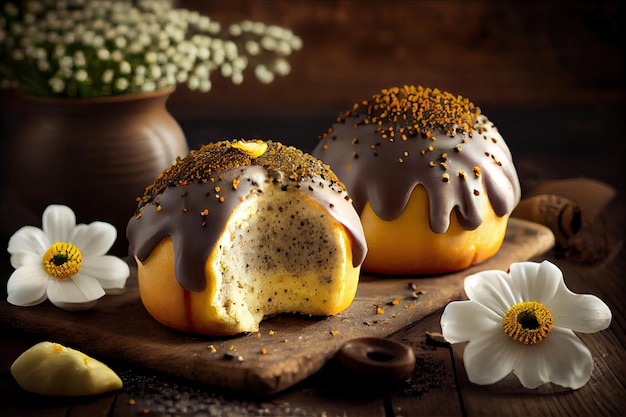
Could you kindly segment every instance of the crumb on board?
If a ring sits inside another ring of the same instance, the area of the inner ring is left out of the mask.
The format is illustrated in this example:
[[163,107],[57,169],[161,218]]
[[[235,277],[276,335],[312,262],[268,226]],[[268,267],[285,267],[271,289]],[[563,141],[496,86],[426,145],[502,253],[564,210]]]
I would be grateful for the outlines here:
[[425,333],[426,339],[426,343],[429,345],[436,347],[449,347],[450,343],[446,341],[442,334],[443,333],[427,331]]

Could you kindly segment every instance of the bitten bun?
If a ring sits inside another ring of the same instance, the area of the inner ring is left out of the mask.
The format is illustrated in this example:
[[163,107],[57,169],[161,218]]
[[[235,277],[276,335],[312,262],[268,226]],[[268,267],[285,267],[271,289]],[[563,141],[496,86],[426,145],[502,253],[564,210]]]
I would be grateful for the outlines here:
[[346,187],[361,218],[368,247],[363,269],[372,272],[387,274],[429,274],[456,271],[487,260],[498,251],[503,241],[510,213],[520,200],[520,185],[509,148],[493,124],[468,99],[435,89],[411,86],[384,89],[370,99],[355,103],[351,109],[344,112],[320,139],[312,154],[329,165]]
[[131,255],[137,260],[140,297],[146,309],[157,321],[179,330],[210,335],[228,335],[256,331],[262,318],[280,313],[300,313],[310,315],[334,315],[348,307],[355,297],[361,265],[367,250],[360,220],[345,189],[328,167],[315,158],[292,147],[269,141],[226,141],[207,145],[177,161],[160,175],[146,190],[139,203],[136,214],[128,223],[127,232]]

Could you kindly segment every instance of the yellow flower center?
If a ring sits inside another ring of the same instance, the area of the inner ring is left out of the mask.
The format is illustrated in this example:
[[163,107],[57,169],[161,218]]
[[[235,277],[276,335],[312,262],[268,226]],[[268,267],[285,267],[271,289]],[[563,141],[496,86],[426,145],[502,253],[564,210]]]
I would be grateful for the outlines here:
[[58,280],[65,280],[71,278],[79,272],[82,262],[82,255],[79,249],[70,243],[60,242],[56,242],[47,250],[43,257],[43,266],[48,275]]
[[553,324],[553,318],[550,312],[546,306],[540,303],[532,301],[518,303],[509,308],[503,318],[502,324],[504,332],[512,339],[520,343],[532,345],[540,342],[546,338],[551,331]]

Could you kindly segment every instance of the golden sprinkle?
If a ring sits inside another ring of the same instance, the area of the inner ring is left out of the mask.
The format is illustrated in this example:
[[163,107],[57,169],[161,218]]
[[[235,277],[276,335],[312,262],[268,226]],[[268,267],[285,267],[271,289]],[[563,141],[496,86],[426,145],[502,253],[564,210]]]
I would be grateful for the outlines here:
[[138,204],[135,214],[138,214],[145,205],[156,203],[159,195],[172,186],[179,186],[181,182],[196,183],[214,183],[222,177],[222,173],[234,168],[256,165],[264,167],[269,171],[280,171],[295,181],[318,177],[322,177],[332,183],[336,183],[339,187],[344,188],[330,168],[318,159],[295,148],[271,141],[261,142],[266,145],[266,150],[258,156],[253,152],[246,152],[242,147],[241,141],[224,141],[205,145],[196,151],[190,151],[188,155],[183,158],[179,158],[171,165],[150,185],[146,189]]
[[535,301],[519,302],[508,309],[502,320],[502,326],[505,333],[512,339],[520,343],[530,345],[539,343],[545,339],[551,331],[553,326],[553,318],[548,308],[544,305]]
[[444,173],[442,177],[444,182],[448,182],[449,180],[449,175],[448,173]]
[[473,171],[476,177],[480,177],[481,173],[480,167],[476,166],[474,166],[473,169]]
[[275,335],[275,331],[271,330],[269,330],[268,333],[270,336],[274,336]]
[[467,99],[459,95],[456,96],[450,93],[436,89],[404,85],[406,86],[383,89],[380,93],[373,95],[371,100],[363,100],[360,107],[357,102],[352,108],[352,113],[360,113],[368,115],[364,122],[370,121],[381,126],[396,126],[399,121],[403,121],[403,126],[414,126],[418,132],[427,138],[432,138],[434,132],[440,132],[452,136],[459,132],[464,132],[470,135],[476,119],[480,113],[480,109]]
[[381,307],[377,307],[376,310],[376,314],[380,315],[385,313],[384,309]]
[[267,355],[268,353],[267,349],[266,348],[262,348],[260,352],[263,355]]
[[335,330],[331,330],[330,333],[332,337],[333,335],[333,337],[337,335],[338,333],[339,332]]

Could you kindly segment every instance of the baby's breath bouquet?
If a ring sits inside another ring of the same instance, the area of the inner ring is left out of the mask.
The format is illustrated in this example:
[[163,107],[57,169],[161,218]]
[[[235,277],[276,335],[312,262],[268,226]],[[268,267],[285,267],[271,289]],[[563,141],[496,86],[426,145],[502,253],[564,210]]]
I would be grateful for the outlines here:
[[245,69],[250,69],[261,83],[271,83],[276,75],[285,77],[290,71],[290,65],[286,58],[302,46],[302,40],[289,29],[248,20],[226,26],[196,12],[175,7],[169,0],[16,0],[4,3],[0,12],[0,80],[3,87],[12,86],[32,95],[71,97],[95,97],[152,91],[181,83],[187,84],[190,89],[205,92],[211,90],[211,75],[216,72],[238,85],[243,82]]

